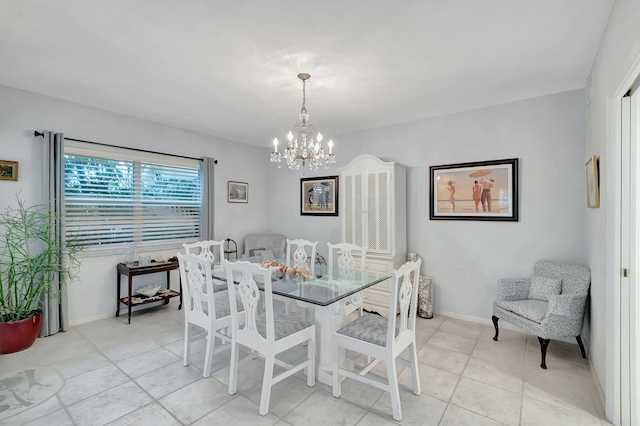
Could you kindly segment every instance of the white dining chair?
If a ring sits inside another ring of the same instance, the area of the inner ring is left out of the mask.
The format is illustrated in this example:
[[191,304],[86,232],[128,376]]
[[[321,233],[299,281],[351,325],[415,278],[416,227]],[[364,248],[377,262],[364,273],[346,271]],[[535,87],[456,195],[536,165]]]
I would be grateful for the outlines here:
[[222,270],[222,260],[224,257],[224,248],[225,240],[215,241],[217,240],[206,240],[193,243],[184,243],[183,246],[185,250],[185,254],[194,254],[204,259],[212,260],[214,270],[217,269]]
[[[231,362],[229,384],[229,394],[234,395],[237,391],[240,344],[264,356],[265,362],[259,412],[262,416],[268,413],[272,386],[301,370],[306,369],[307,385],[311,387],[315,385],[315,325],[291,315],[279,315],[274,313],[271,274],[270,270],[246,261],[230,262],[224,259],[223,263],[226,273],[230,300],[236,300],[236,293],[238,294],[244,309],[243,315],[245,320],[243,326],[232,303],[231,307],[232,335]],[[275,357],[282,352],[305,342],[307,343],[307,358],[295,367]],[[274,377],[274,364],[287,370]],[[264,312],[260,314],[258,309],[260,298],[264,299]],[[265,285],[263,291],[259,290],[258,283]],[[245,358],[255,358],[255,352]]]
[[[287,266],[299,268],[309,268],[310,274],[313,277],[315,270],[315,264],[316,250],[318,242],[313,242],[302,239],[286,239],[286,253],[285,262]],[[274,299],[285,303],[285,314],[289,314],[291,299],[281,297],[275,294]],[[303,315],[306,320],[307,314],[307,309],[303,307]]]
[[[206,338],[206,350],[203,377],[210,377],[212,360],[214,354],[226,349],[230,349],[230,345],[224,343],[231,343],[231,337],[219,332],[223,329],[228,329],[231,325],[231,310],[228,296],[223,293],[217,293],[213,292],[212,267],[212,261],[193,254],[184,255],[177,253],[182,285],[182,290],[185,318],[185,328],[183,362],[186,367],[190,364],[191,347],[192,341],[203,337]],[[216,336],[222,341],[224,345],[214,350]],[[235,304],[235,316],[243,310],[242,304]],[[194,335],[193,325],[202,328],[203,332]]]
[[[346,243],[327,243],[328,249],[328,270],[329,274],[337,274],[342,276],[347,275],[354,270],[364,270],[365,266],[367,247],[362,247],[354,244]],[[359,312],[358,316],[363,316],[363,298],[361,293],[357,293],[357,296],[351,297],[345,306],[345,317],[357,310]],[[359,259],[354,258],[353,251],[359,256]]]
[[[421,392],[419,378],[415,333],[417,296],[421,259],[415,262],[411,261],[406,263],[392,273],[392,285],[389,318],[371,314],[366,314],[347,324],[334,333],[333,397],[341,397],[341,376],[370,385],[390,393],[394,421],[400,421],[402,417],[398,384],[396,361],[411,368],[413,393],[419,396]],[[343,369],[339,364],[341,348],[361,353],[374,359],[358,373]],[[386,362],[388,382],[382,382],[366,375],[380,360]],[[399,358],[400,354],[409,347],[410,361]]]

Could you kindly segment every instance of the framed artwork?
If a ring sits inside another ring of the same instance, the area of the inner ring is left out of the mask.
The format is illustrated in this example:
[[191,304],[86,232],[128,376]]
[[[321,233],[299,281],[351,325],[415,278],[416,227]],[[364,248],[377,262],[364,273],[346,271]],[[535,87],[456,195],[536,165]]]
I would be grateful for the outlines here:
[[10,161],[0,160],[0,180],[5,180],[18,181],[18,162]]
[[518,158],[501,160],[443,165],[430,167],[430,220],[472,220],[495,221],[518,221]]
[[248,189],[249,183],[244,182],[227,181],[227,199],[228,203],[248,203]]
[[301,178],[300,209],[300,215],[331,216],[338,216],[338,188],[339,176],[325,176],[327,177]]
[[584,167],[586,183],[586,190],[587,208],[600,208],[599,191],[599,162],[597,156],[593,155],[587,162]]

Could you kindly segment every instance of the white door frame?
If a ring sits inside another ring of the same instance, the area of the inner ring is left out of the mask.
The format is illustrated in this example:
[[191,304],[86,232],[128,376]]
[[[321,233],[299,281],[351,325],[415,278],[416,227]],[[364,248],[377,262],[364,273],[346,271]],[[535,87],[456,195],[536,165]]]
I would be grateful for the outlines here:
[[[606,414],[613,424],[621,424],[623,420],[621,410],[629,406],[631,402],[622,398],[628,398],[630,394],[621,392],[623,374],[629,374],[626,368],[622,368],[622,358],[627,359],[628,353],[622,354],[623,345],[622,338],[623,329],[628,331],[628,324],[623,325],[621,319],[623,311],[621,303],[622,289],[626,294],[631,282],[637,285],[640,280],[640,270],[636,261],[628,258],[621,245],[629,242],[635,245],[640,242],[638,236],[634,236],[628,241],[622,233],[624,224],[622,219],[626,201],[637,204],[639,198],[636,191],[629,200],[623,200],[623,180],[631,176],[622,177],[623,172],[628,171],[628,166],[623,161],[633,161],[628,153],[623,152],[622,109],[622,99],[640,75],[640,56],[629,71],[613,97],[609,99],[610,109],[611,154],[607,162],[607,213],[613,225],[611,236],[606,242],[612,257],[607,256],[607,281],[613,284],[607,292],[607,306],[612,308],[611,315],[607,315],[607,372],[606,395]],[[630,277],[622,277],[621,268],[632,268]],[[632,248],[630,255],[637,255],[636,250]],[[635,182],[629,187],[637,191]],[[638,211],[632,205],[631,212]],[[632,222],[639,221],[636,215]],[[630,224],[634,229],[638,224]],[[636,170],[640,167],[635,161]],[[638,177],[633,171],[630,175]],[[630,349],[627,344],[625,351]]]

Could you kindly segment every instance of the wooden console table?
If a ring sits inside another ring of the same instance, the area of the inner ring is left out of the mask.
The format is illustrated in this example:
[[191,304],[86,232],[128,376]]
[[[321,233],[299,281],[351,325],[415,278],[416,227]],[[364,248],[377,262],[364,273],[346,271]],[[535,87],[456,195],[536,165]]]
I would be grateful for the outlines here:
[[[117,304],[116,317],[118,317],[120,312],[120,303],[127,305],[128,309],[128,322],[130,325],[131,319],[131,310],[132,306],[137,306],[156,302],[164,300],[165,304],[169,304],[169,299],[180,296],[180,303],[178,309],[182,309],[182,290],[180,281],[180,291],[177,292],[170,289],[170,271],[178,269],[180,264],[176,261],[167,261],[169,262],[155,263],[144,266],[132,265],[127,265],[121,262],[117,266]],[[157,295],[150,297],[139,295],[132,297],[132,280],[134,276],[157,273],[166,272],[166,277],[167,289],[159,291]],[[128,296],[121,298],[121,275],[128,275]]]

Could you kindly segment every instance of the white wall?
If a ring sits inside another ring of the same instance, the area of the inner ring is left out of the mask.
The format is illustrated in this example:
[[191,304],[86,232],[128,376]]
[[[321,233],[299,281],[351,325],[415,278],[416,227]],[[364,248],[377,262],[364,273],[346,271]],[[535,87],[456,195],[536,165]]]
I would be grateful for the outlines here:
[[[435,311],[489,324],[496,293],[497,279],[503,277],[530,276],[535,261],[545,258],[588,264],[584,230],[586,209],[583,165],[585,161],[585,95],[583,90],[578,90],[400,125],[332,137],[336,143],[336,154],[340,168],[357,155],[367,153],[408,166],[408,251],[419,253],[423,258],[422,274],[434,276],[435,290]],[[519,222],[429,221],[429,166],[465,162],[502,159],[520,158],[520,218]],[[340,241],[340,218],[299,216],[299,189],[301,173],[277,168],[272,164],[267,173],[269,182],[278,194],[268,198],[268,226],[271,231],[282,233],[292,238],[305,238],[319,241],[320,251],[326,252],[326,241]],[[326,170],[305,175],[338,175],[337,167]]]
[[[215,170],[215,239],[230,237],[241,244],[246,234],[266,231],[266,216],[262,213],[267,199],[266,168],[268,162],[264,149],[242,144],[80,105],[3,86],[0,86],[0,158],[19,162],[19,181],[0,181],[0,208],[3,212],[8,203],[15,204],[15,195],[18,191],[28,205],[42,203],[42,138],[33,137],[33,130],[49,130],[64,133],[66,137],[195,157],[212,157],[219,160]],[[86,257],[77,282],[71,284],[69,292],[70,320],[72,324],[114,315],[116,307],[116,265],[124,255]],[[249,204],[227,204],[226,199],[226,180],[249,182]],[[172,256],[177,252],[177,246],[161,252],[148,253]],[[177,276],[174,272],[173,283],[177,287]]]
[[[592,271],[591,304],[591,359],[602,388],[611,387],[611,366],[619,361],[607,354],[607,348],[611,346],[612,325],[614,318],[613,289],[617,283],[612,279],[618,268],[613,261],[614,214],[616,210],[612,203],[614,199],[614,191],[620,189],[613,187],[614,175],[620,171],[614,164],[613,154],[617,142],[612,139],[612,127],[611,104],[613,96],[619,88],[633,64],[640,55],[640,27],[637,20],[640,15],[640,0],[616,0],[605,34],[593,67],[593,80],[594,94],[587,112],[587,155],[596,155],[600,156],[601,196],[601,208],[588,210],[586,228],[589,251],[588,256]],[[611,416],[611,410],[618,408],[611,406],[617,401],[608,401],[608,415]]]

